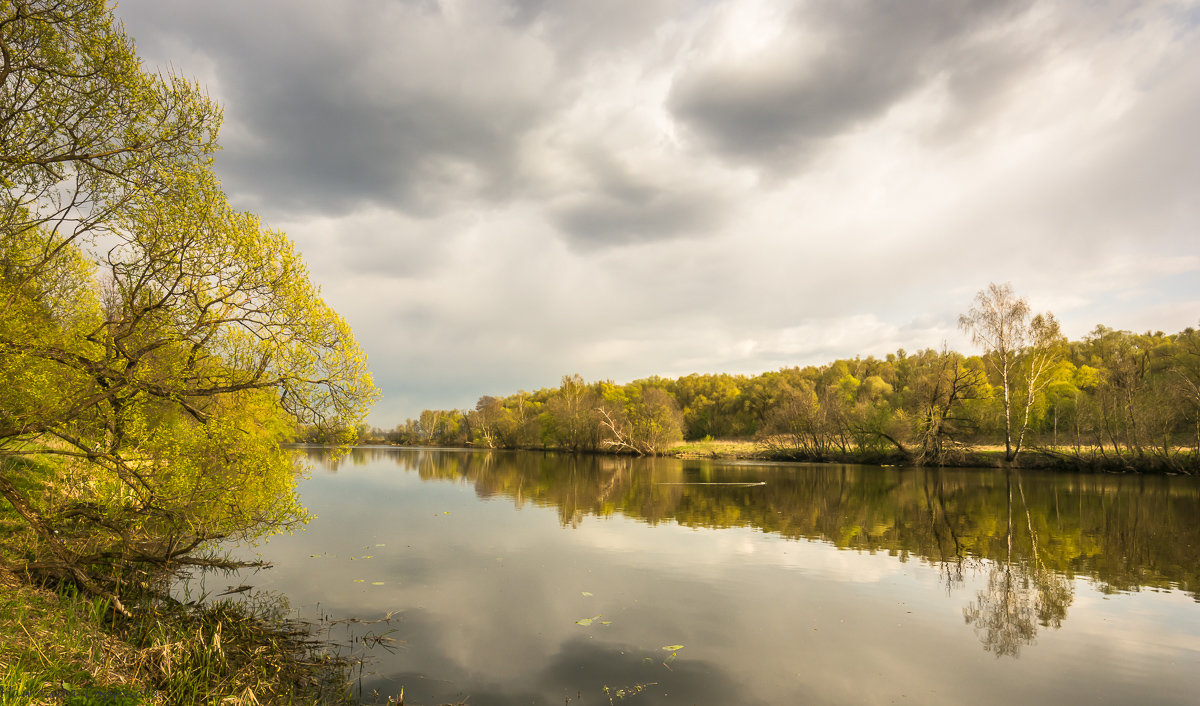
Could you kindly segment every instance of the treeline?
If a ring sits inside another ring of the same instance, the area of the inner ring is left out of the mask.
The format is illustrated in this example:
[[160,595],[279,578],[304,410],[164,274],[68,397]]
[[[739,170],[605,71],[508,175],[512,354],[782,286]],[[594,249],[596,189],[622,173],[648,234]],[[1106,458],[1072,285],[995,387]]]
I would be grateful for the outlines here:
[[[577,375],[564,377],[559,387],[498,397],[484,396],[471,410],[429,410],[391,430],[360,430],[361,437],[398,444],[658,453],[683,440],[740,438],[757,440],[764,450],[781,457],[824,459],[876,456],[932,465],[964,461],[983,450],[1008,445],[1006,457],[1014,461],[1021,448],[1035,447],[1041,458],[1108,466],[1132,463],[1174,471],[1196,470],[1200,456],[1200,333],[1190,327],[1177,334],[1135,333],[1099,327],[1080,341],[1052,340],[1038,352],[1028,345],[1010,366],[1007,391],[997,351],[971,356],[948,350],[898,351],[888,356],[845,359],[821,366],[794,367],[757,375],[695,374],[675,379],[653,377],[620,386],[608,381],[587,383]],[[1034,353],[1040,353],[1043,371],[1033,370]]]
[[372,437],[403,445],[476,446],[488,448],[524,448],[555,449],[576,452],[615,451],[654,455],[685,438],[686,418],[673,388],[674,382],[657,377],[622,385],[608,381],[587,383],[578,375],[564,376],[559,387],[501,397],[483,396],[472,410],[424,410],[419,419],[410,420],[390,431],[372,430]]

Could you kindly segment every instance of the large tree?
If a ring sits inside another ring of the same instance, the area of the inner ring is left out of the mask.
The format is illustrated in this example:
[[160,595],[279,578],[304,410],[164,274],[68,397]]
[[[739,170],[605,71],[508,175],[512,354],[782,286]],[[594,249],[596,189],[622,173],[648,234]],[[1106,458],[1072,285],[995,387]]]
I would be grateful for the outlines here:
[[362,354],[345,322],[324,303],[287,237],[230,208],[209,164],[221,112],[194,84],[145,72],[105,1],[5,0],[0,2],[0,376],[0,495],[25,527],[19,553],[27,569],[57,575],[114,598],[102,578],[147,565],[167,567],[207,561],[197,554],[217,538],[252,536],[304,519],[294,494],[295,458],[280,447],[299,423],[352,432],[375,393]]

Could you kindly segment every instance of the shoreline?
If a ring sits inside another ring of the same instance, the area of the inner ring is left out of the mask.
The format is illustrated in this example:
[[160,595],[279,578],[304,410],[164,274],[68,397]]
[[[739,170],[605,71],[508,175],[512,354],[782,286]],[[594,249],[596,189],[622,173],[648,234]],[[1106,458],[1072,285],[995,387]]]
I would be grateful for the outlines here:
[[[1169,454],[1115,454],[1110,451],[1065,449],[1060,451],[1038,447],[1024,448],[1013,462],[1006,462],[1003,449],[958,449],[947,453],[940,463],[917,463],[910,455],[898,452],[828,450],[823,452],[813,452],[802,449],[766,445],[748,440],[710,440],[679,443],[659,453],[645,456],[689,460],[734,460],[776,462],[849,464],[885,467],[928,467],[1038,470],[1071,473],[1122,473],[1200,476],[1200,456],[1192,450]],[[571,454],[568,450],[538,447],[512,449],[469,446],[407,445],[368,441],[359,448],[419,448],[485,451],[527,451]],[[590,450],[573,453],[606,456],[634,456],[628,453],[600,450]],[[305,444],[313,449],[322,445]]]

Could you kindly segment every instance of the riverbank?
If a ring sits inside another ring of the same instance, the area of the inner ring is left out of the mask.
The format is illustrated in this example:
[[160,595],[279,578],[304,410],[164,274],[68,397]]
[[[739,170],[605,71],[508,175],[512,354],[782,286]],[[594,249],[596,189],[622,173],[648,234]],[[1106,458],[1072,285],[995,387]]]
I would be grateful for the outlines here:
[[[1200,456],[1192,452],[1173,453],[1169,455],[1158,453],[1116,453],[1111,450],[1062,448],[1054,449],[1035,448],[1022,450],[1014,462],[1006,462],[1003,447],[977,447],[952,451],[940,464],[924,464],[951,467],[1012,468],[1092,473],[1097,472],[1199,475],[1200,471]],[[684,459],[713,459],[835,463],[887,466],[915,465],[913,459],[908,455],[894,451],[890,452],[830,449],[820,453],[742,440],[703,440],[682,443],[666,450],[663,455]]]
[[[112,610],[108,598],[82,592],[73,583],[58,581],[52,571],[27,570],[39,555],[37,535],[9,502],[0,498],[0,706],[64,704],[99,706],[237,704],[351,704],[351,662],[338,656],[336,646],[317,640],[312,626],[288,619],[286,605],[263,597],[181,602],[169,595],[172,577],[161,573],[156,580],[142,568],[134,579],[130,573],[104,581],[119,596],[128,616]],[[6,459],[7,476],[24,492],[35,498],[80,476],[59,457],[24,458]],[[64,532],[78,532],[80,528],[61,522]],[[71,535],[78,547],[88,535]],[[91,530],[98,537],[106,527]]]
[[[693,460],[701,459],[812,463],[840,463],[888,467],[921,465],[954,468],[1009,468],[1087,473],[1134,473],[1176,475],[1200,475],[1200,455],[1190,448],[1165,454],[1157,450],[1140,453],[1114,452],[1110,447],[1102,450],[1097,447],[1077,449],[1073,447],[1043,448],[1024,448],[1014,462],[1006,461],[1003,446],[986,446],[957,449],[947,453],[940,463],[919,463],[910,455],[896,451],[828,449],[819,453],[804,449],[765,444],[750,440],[710,439],[682,442],[666,448],[655,456]],[[446,446],[424,446],[424,448],[495,450],[486,447],[454,445]],[[625,451],[592,450],[580,453],[602,455],[631,455]],[[411,449],[415,446],[368,441],[367,446],[374,445]],[[571,453],[553,448],[529,447],[516,450]]]
[[134,616],[128,619],[115,615],[104,600],[86,596],[67,586],[51,587],[31,584],[6,569],[0,569],[0,706],[83,705],[103,704],[107,706],[219,704],[354,704],[350,687],[350,663],[330,652],[305,625],[259,615],[244,603],[220,602],[188,606],[164,597],[124,598]]

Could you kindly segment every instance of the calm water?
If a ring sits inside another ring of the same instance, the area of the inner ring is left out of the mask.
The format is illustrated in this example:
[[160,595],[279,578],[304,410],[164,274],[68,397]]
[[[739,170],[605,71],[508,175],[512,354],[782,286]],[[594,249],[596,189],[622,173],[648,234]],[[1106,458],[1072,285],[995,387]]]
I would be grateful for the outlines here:
[[303,503],[319,516],[305,531],[272,540],[258,550],[275,568],[252,575],[207,578],[209,590],[244,581],[265,595],[278,594],[300,617],[375,620],[392,613],[390,623],[340,625],[348,634],[391,637],[396,649],[372,648],[364,694],[405,692],[407,704],[436,704],[469,698],[468,704],[826,704],[1197,703],[1200,691],[1200,484],[1193,479],[1063,475],[793,464],[781,465],[424,450],[359,449],[333,467],[313,451],[311,477],[302,484]]

